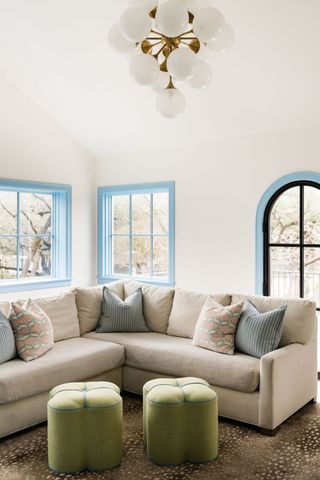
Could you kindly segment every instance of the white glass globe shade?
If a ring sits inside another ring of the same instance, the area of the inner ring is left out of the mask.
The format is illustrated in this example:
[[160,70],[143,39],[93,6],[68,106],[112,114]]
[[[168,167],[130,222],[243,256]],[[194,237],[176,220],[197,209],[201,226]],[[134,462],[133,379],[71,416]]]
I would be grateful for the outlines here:
[[156,92],[160,92],[160,91],[165,89],[168,87],[170,80],[170,76],[168,72],[159,71],[159,73],[156,79],[152,84],[151,86],[154,91]]
[[141,7],[137,6],[133,6],[124,11],[120,18],[120,27],[123,35],[129,40],[133,42],[139,42],[146,38],[149,34],[151,30],[152,26],[152,21],[147,12]]
[[132,6],[139,6],[141,7],[148,13],[155,9],[156,8],[158,4],[158,0],[129,0],[129,5]]
[[111,48],[119,53],[126,53],[132,51],[135,47],[135,43],[131,42],[124,37],[121,31],[120,26],[119,24],[114,24],[109,31],[108,36],[108,41]]
[[214,52],[202,43],[201,44],[200,49],[197,54],[197,59],[202,60],[206,62],[210,62],[212,59],[214,54],[212,53]]
[[192,77],[188,80],[189,85],[193,88],[204,88],[209,85],[212,79],[212,70],[209,64],[202,60],[198,60],[197,65],[195,72]]
[[170,75],[174,78],[178,80],[185,80],[191,77],[195,70],[197,62],[196,54],[192,50],[187,47],[179,47],[172,52],[169,56],[167,60],[167,68]]
[[188,11],[184,5],[178,0],[167,0],[159,5],[157,11],[155,20],[157,28],[162,34],[168,37],[174,37],[178,36],[186,31],[188,27],[189,21]]
[[[129,62],[132,58],[139,55],[143,54],[143,51],[141,49],[141,44],[137,44],[139,45],[135,47],[135,48],[129,51],[126,56]],[[210,51],[212,55],[214,54],[212,53],[214,52]]]
[[222,14],[218,9],[212,7],[208,7],[200,10],[195,13],[193,24],[193,28],[194,34],[198,37],[200,41],[204,42],[208,42],[215,38],[219,33],[222,29],[225,23],[224,18]]
[[213,0],[180,0],[180,2],[184,4],[189,12],[193,14],[193,16],[196,12],[198,10],[203,9],[201,8],[212,7],[213,5]]
[[154,57],[150,55],[146,54],[143,54],[135,56],[131,59],[130,66],[130,74],[134,80],[138,83],[142,85],[151,85],[156,79],[159,73],[159,67],[158,63]]
[[217,52],[222,52],[227,50],[228,49],[233,45],[234,41],[234,34],[233,30],[231,26],[227,24],[225,24],[223,28],[219,33],[214,39],[207,43],[207,47],[212,51]]
[[198,0],[180,0],[180,1],[187,9],[190,13],[193,13],[195,11]]
[[158,95],[156,101],[157,110],[166,118],[175,118],[183,112],[185,108],[185,99],[182,93],[176,89],[170,88],[161,91]]

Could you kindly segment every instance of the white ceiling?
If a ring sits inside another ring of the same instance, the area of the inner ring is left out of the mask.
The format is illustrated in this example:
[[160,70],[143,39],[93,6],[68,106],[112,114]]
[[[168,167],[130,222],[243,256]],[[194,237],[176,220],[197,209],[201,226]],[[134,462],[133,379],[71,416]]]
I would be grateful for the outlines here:
[[216,0],[215,5],[222,10],[227,20],[235,30],[235,44],[229,52],[215,56],[213,60],[214,78],[212,85],[205,90],[195,91],[186,86],[182,86],[187,99],[187,108],[183,116],[176,120],[163,119],[155,110],[155,94],[150,88],[137,86],[128,75],[128,58],[115,53],[108,46],[107,33],[110,26],[116,22],[128,3],[124,0],[0,0],[0,70],[91,152],[98,156],[166,146],[204,142],[222,138],[320,126],[320,0]]

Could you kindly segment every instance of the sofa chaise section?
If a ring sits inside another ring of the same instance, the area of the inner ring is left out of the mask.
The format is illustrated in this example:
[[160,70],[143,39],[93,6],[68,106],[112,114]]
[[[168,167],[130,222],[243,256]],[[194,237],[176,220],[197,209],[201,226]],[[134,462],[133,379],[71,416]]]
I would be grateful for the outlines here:
[[55,386],[62,383],[99,379],[110,380],[122,387],[122,366],[124,362],[124,349],[122,345],[96,341],[80,337],[60,341],[55,343],[53,348],[44,355],[31,362],[25,362],[18,358],[1,365],[0,372],[0,437],[40,422],[46,420],[46,407],[49,391]]

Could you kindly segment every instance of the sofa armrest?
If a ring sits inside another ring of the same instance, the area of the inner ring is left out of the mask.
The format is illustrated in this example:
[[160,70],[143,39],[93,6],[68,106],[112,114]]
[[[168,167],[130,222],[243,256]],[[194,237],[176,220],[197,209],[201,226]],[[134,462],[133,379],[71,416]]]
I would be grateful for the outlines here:
[[260,388],[259,411],[259,423],[262,428],[273,430],[287,418],[317,395],[317,346],[315,341],[305,345],[294,343],[269,353],[262,357],[260,363]]

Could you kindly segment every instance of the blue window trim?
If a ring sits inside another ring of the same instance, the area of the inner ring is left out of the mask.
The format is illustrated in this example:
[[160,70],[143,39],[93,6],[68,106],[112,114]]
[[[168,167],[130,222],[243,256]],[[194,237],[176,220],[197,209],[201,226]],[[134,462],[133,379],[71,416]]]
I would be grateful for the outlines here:
[[264,247],[263,242],[263,222],[265,210],[270,199],[279,189],[292,182],[299,181],[312,181],[320,184],[320,173],[307,171],[303,171],[299,172],[295,172],[284,176],[275,181],[264,193],[258,205],[256,217],[256,294],[263,295],[263,258],[264,256],[263,251]]
[[[138,280],[138,281],[160,286],[174,286],[175,282],[174,264],[175,248],[175,239],[174,235],[175,227],[175,181],[162,182],[104,187],[98,187],[98,250],[97,279],[100,284],[126,278],[130,278]],[[111,274],[111,243],[109,240],[109,232],[111,232],[111,203],[110,199],[115,195],[127,195],[149,193],[159,193],[162,192],[169,192],[169,231],[168,235],[169,245],[169,277],[167,281],[156,281],[151,278],[144,278],[127,275],[115,275]]]
[[0,190],[5,191],[51,194],[54,196],[53,225],[52,231],[56,233],[57,239],[52,253],[53,257],[53,276],[46,278],[42,278],[22,280],[12,280],[4,282],[0,281],[0,293],[13,292],[69,286],[71,283],[72,262],[71,257],[72,233],[72,187],[68,185],[38,182],[13,180],[9,179],[0,179]]

